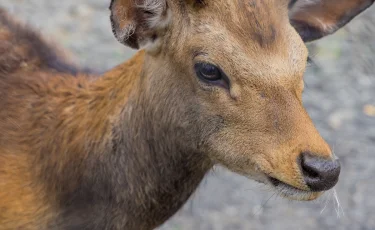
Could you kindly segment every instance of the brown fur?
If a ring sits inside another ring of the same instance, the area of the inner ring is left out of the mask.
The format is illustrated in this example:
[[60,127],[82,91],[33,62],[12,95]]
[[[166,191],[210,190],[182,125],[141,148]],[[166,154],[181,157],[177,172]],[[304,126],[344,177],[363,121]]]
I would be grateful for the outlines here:
[[[115,35],[128,29],[133,20],[138,28],[126,37],[121,37],[123,43],[133,47],[147,46],[131,59],[97,78],[79,71],[34,32],[10,19],[4,11],[0,12],[0,110],[0,229],[37,229],[41,230],[52,229],[128,229],[145,230],[157,227],[177,212],[195,190],[207,171],[215,164],[221,164],[236,172],[265,183],[270,176],[306,192],[305,200],[317,198],[320,193],[311,192],[304,182],[298,164],[300,152],[308,151],[324,158],[332,158],[330,148],[318,133],[302,105],[301,99],[307,50],[297,33],[288,22],[287,1],[274,0],[232,1],[169,1],[162,9],[172,11],[173,23],[168,24],[168,12],[163,12],[159,19],[164,23],[145,24],[151,14],[142,14],[136,6],[131,19],[125,20],[117,17],[126,17],[118,7],[131,3],[125,0],[115,0],[111,8],[113,20],[122,22],[113,24]],[[192,68],[197,60],[213,62],[221,67],[231,79],[230,89],[210,86],[199,81]]]

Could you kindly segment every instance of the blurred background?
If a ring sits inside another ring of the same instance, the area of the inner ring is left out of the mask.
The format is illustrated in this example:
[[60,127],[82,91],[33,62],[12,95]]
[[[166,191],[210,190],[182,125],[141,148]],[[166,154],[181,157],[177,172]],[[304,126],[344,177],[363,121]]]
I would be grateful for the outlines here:
[[[339,206],[332,191],[317,201],[304,203],[288,201],[275,196],[261,185],[219,167],[209,173],[197,191],[183,209],[165,224],[160,230],[252,230],[260,229],[269,230],[292,230],[296,229],[311,230],[316,229],[375,230],[375,5],[334,35],[309,45],[315,64],[309,67],[305,76],[306,86],[304,97],[304,103],[314,122],[325,139],[329,142],[342,164],[342,173],[336,189],[340,204]],[[75,56],[75,62],[82,66],[88,66],[102,72],[124,61],[136,52],[126,48],[117,42],[112,34],[109,21],[108,0],[0,0],[0,6],[4,7],[21,19],[38,29],[48,38],[59,43]]]

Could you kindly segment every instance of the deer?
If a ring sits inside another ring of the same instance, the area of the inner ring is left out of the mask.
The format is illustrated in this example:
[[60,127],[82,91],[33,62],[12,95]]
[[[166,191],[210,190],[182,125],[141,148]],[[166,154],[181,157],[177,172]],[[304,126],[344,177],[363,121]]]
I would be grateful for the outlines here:
[[114,36],[119,42],[138,51],[132,58],[99,75],[75,66],[58,46],[47,40],[37,31],[17,20],[3,9],[0,12],[0,229],[45,230],[107,229],[146,230],[157,228],[171,218],[189,199],[209,170],[218,164],[240,175],[267,185],[285,199],[305,201],[315,200],[338,183],[341,169],[340,162],[314,125],[303,105],[304,75],[309,54],[306,44],[333,34],[372,5],[375,0],[111,0],[109,9],[110,19]]

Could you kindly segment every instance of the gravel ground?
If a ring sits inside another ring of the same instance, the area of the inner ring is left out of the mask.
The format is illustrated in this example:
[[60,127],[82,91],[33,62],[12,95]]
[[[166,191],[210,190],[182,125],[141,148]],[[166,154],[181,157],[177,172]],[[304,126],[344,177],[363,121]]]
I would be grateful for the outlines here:
[[[159,230],[194,230],[198,229],[209,230],[240,230],[265,229],[269,230],[312,229],[330,229],[365,230],[375,229],[375,184],[373,178],[375,171],[375,6],[339,32],[310,46],[314,54],[316,65],[310,67],[306,75],[306,88],[304,98],[305,105],[321,133],[333,147],[342,164],[342,173],[336,189],[341,205],[338,217],[332,193],[326,195],[318,201],[307,203],[293,202],[278,198],[258,184],[219,167],[209,174],[192,198],[181,211],[163,226]],[[108,9],[109,0],[65,0],[61,1],[41,0],[0,0],[0,6],[5,7],[40,30],[48,37],[58,42],[72,52],[76,57],[77,63],[95,68],[99,71],[103,71],[118,64],[131,56],[135,52],[120,45],[112,35],[108,18]]]

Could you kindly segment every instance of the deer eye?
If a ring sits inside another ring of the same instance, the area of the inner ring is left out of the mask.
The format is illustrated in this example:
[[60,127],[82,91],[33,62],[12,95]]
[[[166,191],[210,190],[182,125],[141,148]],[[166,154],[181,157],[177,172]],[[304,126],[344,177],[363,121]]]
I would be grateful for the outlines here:
[[196,74],[198,78],[207,83],[213,84],[215,85],[219,85],[223,87],[228,88],[228,79],[224,73],[222,72],[220,68],[214,65],[208,63],[204,63],[200,62],[202,63],[196,63],[194,67],[195,69]]
[[221,71],[215,66],[211,64],[205,63],[197,63],[195,66],[195,70],[198,77],[204,80],[211,81],[216,81],[221,79]]

